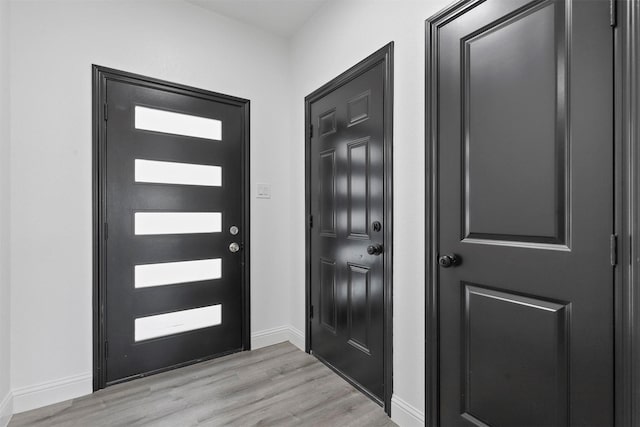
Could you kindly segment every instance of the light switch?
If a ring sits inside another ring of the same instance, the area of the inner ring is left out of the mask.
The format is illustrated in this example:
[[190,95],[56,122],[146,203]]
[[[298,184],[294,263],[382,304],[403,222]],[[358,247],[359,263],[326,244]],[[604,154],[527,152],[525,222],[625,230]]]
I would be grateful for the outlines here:
[[272,198],[271,197],[271,185],[269,184],[257,184],[257,198],[268,199]]

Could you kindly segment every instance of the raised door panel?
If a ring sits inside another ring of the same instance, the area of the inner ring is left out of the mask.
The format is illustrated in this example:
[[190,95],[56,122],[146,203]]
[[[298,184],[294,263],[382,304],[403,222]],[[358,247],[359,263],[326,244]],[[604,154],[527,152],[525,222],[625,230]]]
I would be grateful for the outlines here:
[[568,418],[568,358],[569,304],[505,292],[467,283],[461,283],[464,290],[463,329],[464,352],[463,367],[463,417],[477,425],[504,426],[565,426]]
[[323,237],[336,237],[336,222],[337,224],[336,211],[337,208],[336,203],[336,153],[334,149],[325,151],[320,154],[320,186],[319,190],[320,206],[320,232]]
[[337,320],[336,291],[336,265],[335,261],[322,258],[320,260],[320,309],[319,313],[321,325],[333,334],[336,334]]
[[562,5],[546,0],[497,21],[462,39],[463,57],[461,68],[463,84],[464,144],[463,150],[464,220],[464,238],[491,242],[510,241],[561,244],[566,243],[565,222],[567,215],[566,153],[568,145],[565,117],[567,89],[565,82],[565,62],[566,52],[563,32],[554,30],[563,23]]
[[370,268],[353,264],[349,264],[347,317],[348,339],[348,343],[352,346],[368,355],[372,354],[369,348],[369,335],[371,319],[371,295]]
[[336,116],[336,112],[335,107],[320,116],[318,120],[318,126],[321,138],[333,133],[335,133],[337,129]]
[[347,193],[348,210],[347,214],[348,228],[348,237],[351,238],[369,239],[370,193],[370,166],[369,137],[350,142],[347,146],[348,155],[347,166],[348,164],[347,177]]
[[352,126],[358,124],[367,120],[370,116],[370,99],[371,91],[367,90],[351,99],[347,102],[347,110],[348,126]]

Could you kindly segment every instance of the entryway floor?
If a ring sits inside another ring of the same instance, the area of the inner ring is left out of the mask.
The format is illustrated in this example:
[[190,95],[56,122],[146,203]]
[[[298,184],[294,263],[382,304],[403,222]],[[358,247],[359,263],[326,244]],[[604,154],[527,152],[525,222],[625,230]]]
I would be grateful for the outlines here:
[[10,423],[10,427],[27,426],[225,426],[395,426],[381,408],[313,357],[301,351],[290,343],[283,343],[253,351],[235,354],[107,388],[87,396],[15,415]]

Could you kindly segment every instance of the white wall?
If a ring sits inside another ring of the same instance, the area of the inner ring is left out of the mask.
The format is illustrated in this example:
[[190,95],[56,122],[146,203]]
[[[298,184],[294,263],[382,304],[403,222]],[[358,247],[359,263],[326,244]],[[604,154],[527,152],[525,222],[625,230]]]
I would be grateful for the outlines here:
[[252,328],[258,344],[267,344],[276,337],[302,338],[293,332],[304,331],[304,96],[391,41],[395,41],[394,164],[395,245],[394,270],[394,381],[393,418],[403,425],[419,425],[424,412],[424,20],[447,4],[450,0],[333,0],[319,11],[290,42],[178,1],[117,1],[27,0],[12,2],[11,21],[11,301],[11,377],[17,411],[90,392],[91,386],[91,64],[98,64],[252,99],[252,192],[257,182],[273,184],[272,200],[252,199]]
[[424,236],[425,175],[424,146],[424,108],[425,20],[448,4],[451,0],[333,0],[316,14],[292,40],[292,60],[294,76],[294,106],[291,165],[292,201],[292,227],[301,232],[293,236],[292,246],[298,248],[293,259],[292,296],[291,305],[293,325],[301,330],[304,326],[304,188],[300,183],[304,181],[304,97],[322,85],[391,41],[395,41],[394,122],[394,392],[391,417],[402,425],[420,425],[424,415],[424,307],[425,303]]
[[10,391],[10,318],[9,247],[9,178],[10,137],[9,128],[9,38],[10,34],[9,27],[9,0],[0,0],[0,427],[5,425],[11,412]]
[[12,2],[11,67],[11,153],[12,349],[12,382],[16,412],[91,392],[92,351],[91,130],[91,64],[97,64],[251,99],[252,193],[257,182],[273,184],[271,200],[252,200],[252,332],[274,329],[282,333],[289,321],[289,285],[290,231],[286,213],[290,210],[288,160],[290,123],[288,88],[290,82],[287,41],[232,21],[181,1],[86,1],[40,0]]

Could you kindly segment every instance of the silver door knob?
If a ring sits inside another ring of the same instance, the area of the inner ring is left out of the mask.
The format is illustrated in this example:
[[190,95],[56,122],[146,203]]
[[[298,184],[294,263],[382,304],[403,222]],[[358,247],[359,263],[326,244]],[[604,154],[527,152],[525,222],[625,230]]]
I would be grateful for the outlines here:
[[229,251],[233,253],[235,253],[239,251],[240,250],[240,246],[238,243],[234,242],[229,245]]

